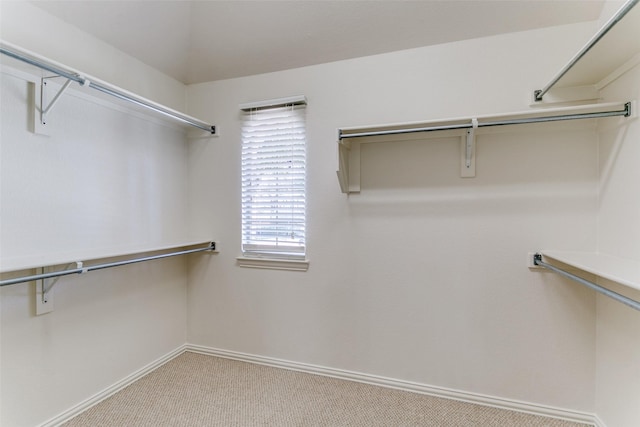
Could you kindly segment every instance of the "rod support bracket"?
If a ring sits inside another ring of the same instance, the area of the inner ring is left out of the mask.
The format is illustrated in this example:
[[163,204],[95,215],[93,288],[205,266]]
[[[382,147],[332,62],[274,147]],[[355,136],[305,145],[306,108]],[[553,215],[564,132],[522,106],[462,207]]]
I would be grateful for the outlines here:
[[[43,278],[35,281],[35,311],[37,316],[45,314],[53,311],[53,292],[51,292],[51,288],[55,282],[50,284],[50,279]],[[38,273],[42,274],[46,272],[46,267],[42,267],[37,269]]]
[[75,261],[76,267],[76,269],[81,271],[78,271],[78,274],[83,274],[88,272],[89,271],[87,267],[86,269],[84,266],[84,263],[81,261],[77,261],[76,263]]
[[528,252],[527,255],[527,266],[529,269],[536,270],[544,270],[544,267],[539,263],[542,262],[542,254],[538,252]]
[[479,125],[477,118],[472,118],[471,123],[472,123],[472,127],[466,130],[465,134],[462,138],[461,146],[461,169],[460,174],[462,178],[472,178],[476,176],[476,131]]
[[40,105],[40,121],[42,125],[46,125],[47,120],[47,116],[63,94],[67,89],[73,80],[67,79],[63,85],[53,97],[50,102],[46,105],[47,99],[47,81],[48,79],[60,77],[61,76],[52,76],[50,77],[42,77],[41,82],[40,90],[41,88]]
[[543,261],[542,260],[542,254],[538,253],[535,253],[533,256],[533,265],[535,266],[539,266],[539,262]]
[[534,100],[535,102],[539,102],[543,101],[543,95],[540,94],[542,94],[542,90],[534,90]]

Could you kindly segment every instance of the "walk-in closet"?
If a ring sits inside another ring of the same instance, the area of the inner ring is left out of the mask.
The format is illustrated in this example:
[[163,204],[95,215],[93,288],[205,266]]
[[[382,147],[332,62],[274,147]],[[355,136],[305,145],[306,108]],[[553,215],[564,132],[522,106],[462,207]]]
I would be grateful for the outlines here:
[[497,1],[20,1],[0,0],[0,426],[12,427],[172,425],[191,426],[329,426],[448,425],[637,427],[640,423],[640,171],[635,162],[640,158],[640,7],[637,0]]

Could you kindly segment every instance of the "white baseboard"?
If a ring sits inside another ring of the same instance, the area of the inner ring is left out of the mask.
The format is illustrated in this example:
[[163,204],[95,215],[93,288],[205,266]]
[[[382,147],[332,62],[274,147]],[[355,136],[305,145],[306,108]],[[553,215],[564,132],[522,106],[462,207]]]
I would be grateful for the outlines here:
[[450,389],[390,378],[351,371],[343,370],[255,355],[190,344],[187,344],[185,350],[208,355],[263,365],[358,382],[449,399],[536,415],[555,418],[580,423],[591,424],[597,427],[607,427],[593,414],[580,412],[520,401]]
[[79,414],[121,390],[162,365],[186,351],[186,345],[182,345],[174,350],[131,374],[104,390],[100,392],[53,418],[43,423],[38,427],[53,427],[58,426],[68,421]]
[[152,371],[186,351],[263,365],[369,384],[379,386],[465,402],[565,420],[580,423],[591,424],[597,427],[607,427],[597,416],[597,415],[497,397],[434,386],[379,376],[303,363],[244,353],[190,344],[184,344],[166,355],[147,365],[109,387],[53,418],[43,423],[38,427],[53,427],[61,425],[86,410],[121,390]]
[[597,427],[607,427],[605,423],[596,415],[594,415],[594,426]]

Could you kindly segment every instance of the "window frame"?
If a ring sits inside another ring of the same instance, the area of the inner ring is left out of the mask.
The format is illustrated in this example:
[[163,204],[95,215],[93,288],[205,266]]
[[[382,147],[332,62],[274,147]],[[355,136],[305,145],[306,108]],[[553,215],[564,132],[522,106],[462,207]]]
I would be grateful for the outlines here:
[[[243,112],[241,143],[242,147],[241,162],[241,246],[242,256],[237,257],[238,265],[244,267],[306,271],[308,267],[306,233],[307,212],[306,207],[306,183],[307,175],[306,98],[301,96],[251,103],[241,104],[240,108]],[[273,200],[274,207],[261,209],[254,206],[262,203],[249,201],[252,197],[266,197]],[[260,171],[261,166],[256,166],[256,162],[264,163],[264,153],[276,153],[269,156],[274,163],[267,163],[267,168],[276,170]],[[291,158],[279,155],[286,152],[287,148],[282,149],[282,142],[291,143]],[[291,232],[292,238],[279,240],[283,223],[287,233]],[[266,121],[259,133],[256,121],[252,121],[252,116]],[[256,218],[264,215],[268,217],[266,223],[261,224]],[[290,188],[283,184],[281,177],[291,182]],[[288,107],[294,113],[290,116],[284,116]],[[283,166],[287,163],[297,171],[288,170]],[[262,232],[266,235],[264,239],[254,238]],[[288,132],[278,139],[283,128]],[[256,213],[247,213],[253,209],[259,209]],[[300,186],[298,181],[302,181],[302,191],[300,195]],[[301,245],[294,241],[301,238]],[[300,167],[303,173],[300,179]],[[265,141],[260,137],[266,135]]]

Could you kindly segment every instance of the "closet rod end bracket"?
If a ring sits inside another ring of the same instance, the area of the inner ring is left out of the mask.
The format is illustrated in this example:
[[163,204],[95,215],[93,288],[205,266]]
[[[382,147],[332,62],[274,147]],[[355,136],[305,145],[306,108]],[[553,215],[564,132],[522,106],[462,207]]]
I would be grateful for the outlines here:
[[535,102],[539,102],[543,101],[543,95],[542,90],[534,90],[534,100]]
[[542,254],[539,252],[530,252],[528,253],[527,262],[527,267],[530,269],[543,269],[544,267],[538,263],[543,261],[542,260]]

